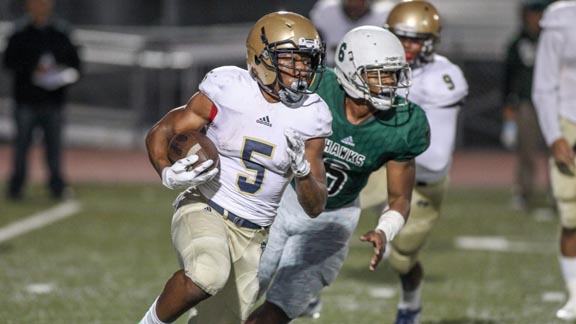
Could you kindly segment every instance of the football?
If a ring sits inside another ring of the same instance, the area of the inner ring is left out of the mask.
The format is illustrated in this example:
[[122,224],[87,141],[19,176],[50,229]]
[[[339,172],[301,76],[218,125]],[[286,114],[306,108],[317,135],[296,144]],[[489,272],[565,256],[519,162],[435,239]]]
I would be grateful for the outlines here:
[[168,157],[171,163],[188,156],[194,154],[198,155],[198,160],[192,167],[192,168],[205,161],[210,159],[215,162],[206,171],[210,170],[218,166],[219,162],[218,153],[216,146],[207,136],[198,131],[189,131],[177,134],[170,140],[169,146]]

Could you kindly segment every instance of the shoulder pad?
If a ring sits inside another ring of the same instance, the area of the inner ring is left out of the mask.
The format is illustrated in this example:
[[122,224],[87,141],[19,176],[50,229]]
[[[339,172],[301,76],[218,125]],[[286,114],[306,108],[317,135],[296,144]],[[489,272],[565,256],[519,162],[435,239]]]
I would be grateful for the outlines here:
[[235,66],[223,66],[214,69],[207,73],[199,86],[200,91],[210,98],[213,102],[218,102],[221,97],[229,95],[231,93],[226,91],[231,90],[229,89],[240,87],[248,82],[255,82],[246,70],[240,68]]

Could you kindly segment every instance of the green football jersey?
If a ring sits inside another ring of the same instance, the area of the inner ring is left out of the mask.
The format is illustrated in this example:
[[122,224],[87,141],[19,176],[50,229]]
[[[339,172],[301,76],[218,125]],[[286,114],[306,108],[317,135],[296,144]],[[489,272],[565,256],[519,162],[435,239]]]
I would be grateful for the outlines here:
[[[328,105],[333,116],[332,129],[333,133],[326,141],[323,157],[327,174],[328,203],[325,208],[330,209],[339,208],[355,200],[366,184],[371,173],[377,170],[391,160],[398,161],[408,161],[425,151],[429,145],[429,126],[425,113],[422,108],[411,102],[401,107],[378,112],[374,118],[358,125],[351,124],[347,119],[344,112],[345,106],[345,92],[337,81],[335,73],[332,69],[326,69],[317,92]],[[404,98],[397,97],[396,102],[400,103],[405,102]]]

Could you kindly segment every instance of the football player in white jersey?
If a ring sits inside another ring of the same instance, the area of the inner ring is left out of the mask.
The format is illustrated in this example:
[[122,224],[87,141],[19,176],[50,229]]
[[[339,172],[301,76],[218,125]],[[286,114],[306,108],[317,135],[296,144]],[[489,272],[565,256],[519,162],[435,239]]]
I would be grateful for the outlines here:
[[[386,22],[387,27],[401,40],[411,67],[413,80],[409,99],[423,108],[430,123],[431,139],[430,147],[416,158],[416,181],[412,196],[410,216],[405,226],[390,244],[388,259],[392,267],[400,275],[401,291],[396,322],[398,324],[418,324],[422,307],[421,295],[424,272],[418,256],[440,214],[444,194],[446,190],[455,142],[459,110],[468,92],[468,86],[461,69],[446,58],[437,54],[435,50],[440,37],[441,21],[439,13],[433,5],[425,1],[407,1],[397,4],[391,11]],[[384,176],[376,174],[377,177],[372,177],[368,186],[363,192],[362,201],[366,206],[381,204],[381,191],[377,187],[383,187]]]
[[550,147],[551,157],[549,166],[552,189],[559,215],[561,225],[560,244],[560,264],[565,283],[568,291],[568,302],[555,314],[558,318],[571,321],[576,320],[576,176],[575,172],[576,130],[576,64],[576,30],[573,25],[576,20],[576,1],[556,1],[547,8],[540,23],[542,28],[537,50],[532,94],[539,121],[546,143]]
[[377,1],[373,0],[318,0],[310,12],[310,18],[320,33],[323,40],[325,41],[327,49],[326,62],[328,66],[333,66],[334,62],[334,54],[336,47],[344,35],[350,30],[359,26],[369,25],[380,26],[385,19],[392,6],[394,5],[394,1],[390,0]]
[[[283,191],[294,177],[299,201],[309,216],[314,217],[323,211],[327,199],[325,170],[322,159],[325,138],[331,134],[331,115],[327,106],[310,87],[322,67],[324,48],[317,31],[309,20],[298,14],[287,12],[277,12],[263,16],[252,28],[246,41],[248,70],[230,66],[217,68],[208,73],[199,86],[199,90],[185,106],[174,109],[165,115],[148,133],[146,143],[150,160],[166,187],[173,189],[185,189],[174,202],[175,210],[172,221],[172,239],[181,268],[173,274],[140,323],[145,324],[172,323],[192,307],[198,305],[198,316],[195,320],[200,323],[243,323],[255,301],[258,290],[257,270],[260,256]],[[169,139],[178,133],[190,130],[199,130],[207,126],[207,136],[215,143],[219,153],[220,168],[204,172],[214,161],[208,160],[189,170],[199,157],[193,155],[170,164],[167,157]]]
[[360,217],[361,209],[358,198],[371,173],[385,166],[389,169],[387,180],[389,184],[388,197],[390,204],[382,213],[377,228],[362,236],[361,240],[372,243],[374,253],[368,268],[373,272],[381,258],[386,242],[393,239],[404,224],[410,208],[410,199],[414,184],[415,158],[429,146],[429,127],[424,110],[415,104],[395,94],[411,85],[410,69],[406,61],[404,49],[398,38],[385,28],[374,26],[360,26],[347,32],[339,44],[335,60],[337,65],[333,70],[328,68],[317,92],[329,106],[333,116],[333,133],[326,141],[324,160],[327,176],[328,199],[325,211],[313,220],[308,217],[298,202],[294,191],[290,187],[284,192],[276,220],[271,228],[269,241],[261,260],[259,274],[261,294],[267,289],[265,302],[250,316],[247,324],[268,323],[282,324],[300,316],[313,315],[320,304],[318,297],[322,289],[335,280],[346,258],[351,238]]

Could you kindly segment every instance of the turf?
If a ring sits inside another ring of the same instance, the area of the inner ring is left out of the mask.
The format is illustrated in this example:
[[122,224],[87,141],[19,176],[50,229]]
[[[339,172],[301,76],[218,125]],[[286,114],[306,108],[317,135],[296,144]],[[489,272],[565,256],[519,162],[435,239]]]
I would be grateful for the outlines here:
[[[157,185],[120,185],[82,184],[74,188],[83,210],[75,216],[0,244],[0,323],[137,323],[177,266],[170,240],[171,201],[176,194]],[[557,260],[557,217],[512,211],[508,207],[509,192],[502,190],[452,190],[447,195],[444,212],[422,256],[426,273],[422,324],[436,324],[557,323],[552,315],[562,305],[564,291]],[[297,324],[392,323],[395,315],[398,283],[395,275],[385,262],[374,274],[367,270],[372,248],[356,239],[360,234],[373,227],[378,213],[366,209],[353,239],[349,257],[336,282],[323,293],[323,313],[319,320],[299,319]],[[33,186],[24,201],[17,203],[0,200],[0,228],[49,207],[55,203],[46,197],[43,188]],[[459,236],[488,236],[505,238],[509,244],[503,251],[463,250],[454,244]]]

